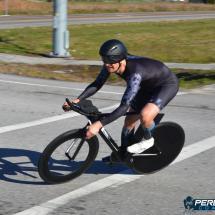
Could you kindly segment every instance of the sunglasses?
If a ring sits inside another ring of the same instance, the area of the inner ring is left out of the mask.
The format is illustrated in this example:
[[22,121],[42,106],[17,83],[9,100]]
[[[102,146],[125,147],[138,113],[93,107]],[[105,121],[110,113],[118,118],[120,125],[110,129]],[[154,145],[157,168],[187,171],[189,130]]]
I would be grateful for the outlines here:
[[120,62],[122,59],[122,55],[117,55],[113,56],[101,56],[101,58],[104,63],[113,64]]

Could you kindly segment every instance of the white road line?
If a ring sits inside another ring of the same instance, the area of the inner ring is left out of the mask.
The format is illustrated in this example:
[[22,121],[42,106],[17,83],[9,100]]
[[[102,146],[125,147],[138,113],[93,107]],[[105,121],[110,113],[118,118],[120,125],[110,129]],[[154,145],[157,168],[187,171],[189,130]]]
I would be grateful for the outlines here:
[[[0,80],[0,82],[15,84],[26,85],[30,86],[47,87],[53,88],[68,89],[82,91],[86,90],[85,89],[75,88],[66,87],[56,86],[47,85],[35,84],[31,83],[17,82],[12,81]],[[97,93],[115,94],[119,94],[120,95],[124,94],[124,92],[122,93],[112,92],[104,91],[100,91],[100,89]],[[178,95],[188,94],[185,92],[178,92],[177,96]]]
[[[36,206],[21,212],[14,214],[17,215],[46,215],[59,207],[64,205],[73,200],[106,188],[112,187],[116,187],[123,184],[131,182],[143,176],[144,175],[139,175],[135,173],[130,169],[129,169],[119,173],[99,180],[87,185],[83,187],[66,194]],[[189,158],[209,149],[215,147],[215,136],[212,137],[188,146],[184,148],[183,149],[181,153],[178,157],[171,165],[179,162]]]
[[[80,114],[73,112],[71,113],[66,113],[62,115],[55,116],[42,119],[29,122],[23,123],[18,124],[9,126],[1,127],[0,129],[0,133],[3,133],[15,130],[26,128],[39,125],[48,123],[65,119],[77,116],[80,116]],[[110,109],[116,108],[121,104],[119,103],[113,105],[100,109],[100,111],[102,111]]]
[[178,92],[177,95],[181,95],[188,94],[187,92]]
[[[54,88],[67,89],[82,91],[86,90],[85,89],[75,88],[66,87],[56,86],[47,85],[37,84],[30,83],[18,82],[10,81],[0,80],[0,82],[15,84],[26,85],[31,86],[46,87]],[[113,92],[103,91],[99,91],[96,93],[100,93],[113,94],[124,94],[122,93]]]
[[[3,127],[0,127],[0,134],[16,130],[30,127],[44,124],[57,121],[62,120],[69,118],[70,118],[81,115],[77,113],[72,112],[74,113],[68,113],[51,117],[46,118],[33,121],[29,122],[22,123],[14,125],[7,126]],[[100,111],[102,111],[119,107],[120,103],[116,103],[116,104],[100,109]],[[176,95],[182,95],[187,93],[180,93],[180,92]]]

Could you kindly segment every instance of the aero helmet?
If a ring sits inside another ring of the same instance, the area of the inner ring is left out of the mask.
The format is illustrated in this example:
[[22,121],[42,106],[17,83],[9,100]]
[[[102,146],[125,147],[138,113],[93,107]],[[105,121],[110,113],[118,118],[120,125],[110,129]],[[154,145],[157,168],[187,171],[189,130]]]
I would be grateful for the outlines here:
[[125,45],[120,41],[115,39],[113,39],[106,41],[101,47],[99,53],[103,62],[105,63],[114,64],[119,62],[126,58],[127,54],[127,49]]

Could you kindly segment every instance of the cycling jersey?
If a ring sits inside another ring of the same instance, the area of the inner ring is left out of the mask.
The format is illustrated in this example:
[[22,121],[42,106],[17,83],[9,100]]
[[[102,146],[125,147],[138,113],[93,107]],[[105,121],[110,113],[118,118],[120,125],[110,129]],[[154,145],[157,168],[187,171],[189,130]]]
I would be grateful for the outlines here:
[[[149,102],[156,104],[160,110],[165,107],[168,102],[175,96],[178,91],[178,80],[175,74],[167,67],[163,63],[159,61],[147,58],[135,56],[128,54],[126,58],[126,65],[125,70],[122,75],[117,73],[116,74],[122,78],[127,82],[127,87],[122,98],[120,106],[104,119],[100,120],[103,126],[115,120],[121,116],[125,114],[130,105],[136,112],[140,112],[139,108],[142,108]],[[110,74],[104,65],[96,80],[86,88],[82,94],[78,98],[79,100],[83,100],[95,94],[104,84],[108,78]],[[165,97],[165,99],[162,98]]]

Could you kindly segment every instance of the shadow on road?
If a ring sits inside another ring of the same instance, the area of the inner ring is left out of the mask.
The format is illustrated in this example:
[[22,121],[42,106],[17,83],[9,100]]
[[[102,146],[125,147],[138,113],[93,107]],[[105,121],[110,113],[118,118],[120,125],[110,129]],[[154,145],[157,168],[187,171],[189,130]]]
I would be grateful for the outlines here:
[[[8,182],[24,184],[44,185],[48,185],[47,183],[43,182],[38,173],[38,169],[37,167],[38,163],[41,153],[34,151],[20,149],[0,148],[0,180],[8,181]],[[122,164],[117,164],[112,168],[102,162],[103,161],[96,160],[91,166],[84,174],[115,174],[127,169],[127,167]],[[59,174],[60,170],[66,173],[71,171],[70,166],[63,165],[63,169],[59,164],[62,164],[62,161],[51,160],[51,164],[54,168],[53,171]],[[80,166],[81,162],[72,163],[76,166],[76,165]]]
[[[25,54],[40,56],[45,57],[49,57],[48,55],[41,53],[37,53],[28,51],[25,47],[20,46],[9,41],[11,40],[7,39],[9,40],[3,40],[1,36],[0,39],[0,43],[6,43],[12,45],[19,50],[16,51],[20,52],[27,53]],[[8,50],[11,48],[7,48]],[[14,49],[11,51],[15,51]]]
[[215,73],[210,71],[206,71],[210,74],[205,74],[205,71],[195,72],[194,74],[191,70],[191,72],[184,72],[176,74],[176,75],[178,78],[179,79],[183,78],[186,81],[194,81],[203,80],[203,82],[205,78],[212,80],[215,80]]
[[37,184],[41,185],[46,183],[42,181],[37,173],[37,165],[40,154],[39,152],[32,151],[20,149],[1,148],[0,151],[0,180],[3,180],[15,183],[30,184]]

